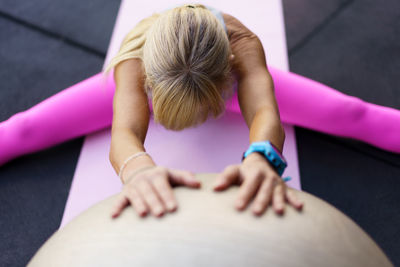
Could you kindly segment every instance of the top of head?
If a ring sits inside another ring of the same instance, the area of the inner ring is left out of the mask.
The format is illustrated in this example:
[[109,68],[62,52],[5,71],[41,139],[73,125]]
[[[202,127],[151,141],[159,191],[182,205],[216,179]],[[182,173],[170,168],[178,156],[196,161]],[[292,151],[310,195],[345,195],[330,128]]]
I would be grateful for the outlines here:
[[155,121],[164,125],[167,129],[178,130],[194,126],[203,122],[211,115],[215,118],[222,114],[225,109],[225,99],[231,95],[233,80],[230,63],[231,47],[226,33],[222,24],[213,13],[202,5],[183,5],[146,18],[138,23],[134,29],[126,36],[117,55],[111,62],[109,68],[114,66],[124,60],[131,58],[138,57],[142,58],[146,76],[145,85],[146,91],[152,98],[153,111]]

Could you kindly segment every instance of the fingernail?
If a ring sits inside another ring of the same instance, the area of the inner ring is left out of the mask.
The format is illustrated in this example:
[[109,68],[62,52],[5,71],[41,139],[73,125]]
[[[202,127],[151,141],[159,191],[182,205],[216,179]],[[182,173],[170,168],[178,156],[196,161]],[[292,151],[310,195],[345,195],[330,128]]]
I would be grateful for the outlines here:
[[191,176],[190,181],[197,184],[198,183],[200,182],[194,177],[192,177]]
[[236,203],[236,207],[241,208],[243,207],[244,203],[244,201],[242,200],[237,200]]
[[139,216],[145,217],[147,215],[147,211],[145,210],[141,211],[139,214],[141,215]]
[[277,208],[276,206],[276,213],[281,214],[279,215],[283,214],[283,207],[282,206],[278,206]]
[[169,210],[173,210],[175,207],[174,203],[172,201],[168,201],[170,202],[167,202],[167,207]]
[[256,212],[260,212],[262,208],[263,207],[259,204],[255,206],[253,210]]
[[155,213],[157,214],[161,214],[163,211],[161,207],[159,206],[155,208]]
[[222,180],[218,180],[214,183],[214,187],[216,187],[220,186],[224,184],[224,181]]
[[221,186],[221,184],[219,183],[215,183],[213,186],[213,188],[217,188]]

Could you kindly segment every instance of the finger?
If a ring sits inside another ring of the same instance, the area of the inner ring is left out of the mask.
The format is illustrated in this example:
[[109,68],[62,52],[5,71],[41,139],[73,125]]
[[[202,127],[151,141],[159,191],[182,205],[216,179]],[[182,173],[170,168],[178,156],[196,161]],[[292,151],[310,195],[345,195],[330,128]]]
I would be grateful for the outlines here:
[[199,188],[201,185],[200,181],[197,180],[194,173],[187,171],[181,170],[169,169],[169,175],[171,182],[172,183],[178,185],[185,185],[189,187],[195,188]]
[[129,205],[129,201],[125,196],[124,194],[120,193],[117,197],[116,201],[115,201],[116,203],[113,208],[111,214],[112,218],[117,218],[121,213],[125,207]]
[[154,180],[153,181],[153,185],[154,187],[158,193],[162,201],[165,205],[169,211],[175,211],[177,207],[177,203],[175,198],[173,194],[172,188],[168,182],[167,177],[159,177]]
[[232,184],[237,181],[240,173],[239,170],[240,170],[239,165],[228,165],[221,174],[217,175],[216,180],[212,188],[216,191],[223,190],[230,186]]
[[300,200],[299,199],[296,194],[295,191],[289,188],[288,188],[286,192],[286,198],[290,204],[294,207],[299,210],[301,210],[303,206],[303,202]]
[[260,215],[264,213],[271,201],[273,190],[273,179],[264,179],[256,197],[254,201],[253,208],[253,213],[257,215]]
[[142,197],[139,193],[135,188],[132,187],[127,190],[127,196],[126,196],[129,200],[129,201],[138,214],[143,217],[143,216],[147,215],[148,209]]
[[261,171],[253,173],[246,175],[248,176],[243,176],[245,177],[244,181],[240,187],[239,191],[239,195],[235,203],[236,208],[240,210],[244,209],[250,201],[251,199],[256,193],[262,181],[262,179],[264,175]]
[[157,193],[149,181],[145,179],[144,179],[140,181],[139,180],[137,185],[137,189],[141,196],[144,200],[147,205],[150,209],[153,215],[158,217],[163,215],[165,211],[161,201],[160,200]]
[[286,187],[285,185],[280,182],[278,182],[273,191],[273,207],[276,213],[279,214],[283,214],[284,212],[284,198]]

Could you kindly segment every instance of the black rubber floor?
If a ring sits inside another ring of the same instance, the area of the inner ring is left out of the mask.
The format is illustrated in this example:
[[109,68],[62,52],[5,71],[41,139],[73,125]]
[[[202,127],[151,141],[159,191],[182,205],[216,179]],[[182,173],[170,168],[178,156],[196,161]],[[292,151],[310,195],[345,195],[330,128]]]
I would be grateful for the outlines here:
[[[119,6],[119,1],[79,1],[75,0],[63,1],[5,1],[0,1],[0,77],[1,81],[0,100],[0,121],[5,120],[15,113],[25,110],[63,89],[96,73],[101,70]],[[83,138],[79,138],[47,150],[20,158],[0,167],[0,266],[25,266],[29,260],[50,235],[59,227],[82,143]]]
[[[27,109],[57,92],[101,70],[119,4],[118,0],[67,1],[55,0],[22,1],[2,0],[0,4],[0,77],[1,81],[0,100],[0,122],[17,112]],[[307,0],[283,0],[291,70],[324,83],[350,95],[357,96],[367,101],[400,109],[400,100],[398,88],[400,78],[396,75],[400,67],[400,22],[399,18],[400,2],[396,0],[378,1],[333,0],[329,1]],[[400,224],[400,156],[386,152],[356,141],[330,136],[296,127],[301,176],[304,189],[330,202],[352,218],[375,239],[396,265],[400,265],[400,230],[396,226]],[[83,138],[79,138],[47,150],[20,158],[0,167],[0,266],[24,266],[40,246],[59,226]]]

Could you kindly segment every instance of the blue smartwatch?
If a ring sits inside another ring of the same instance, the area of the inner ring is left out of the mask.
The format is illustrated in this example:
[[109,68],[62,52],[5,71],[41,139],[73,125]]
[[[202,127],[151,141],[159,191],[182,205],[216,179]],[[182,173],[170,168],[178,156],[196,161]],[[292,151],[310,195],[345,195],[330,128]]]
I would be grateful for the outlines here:
[[242,161],[250,154],[254,152],[258,152],[264,156],[267,160],[275,169],[280,176],[282,175],[287,165],[286,159],[284,157],[276,147],[269,141],[263,141],[259,142],[253,142],[249,147],[243,154]]

